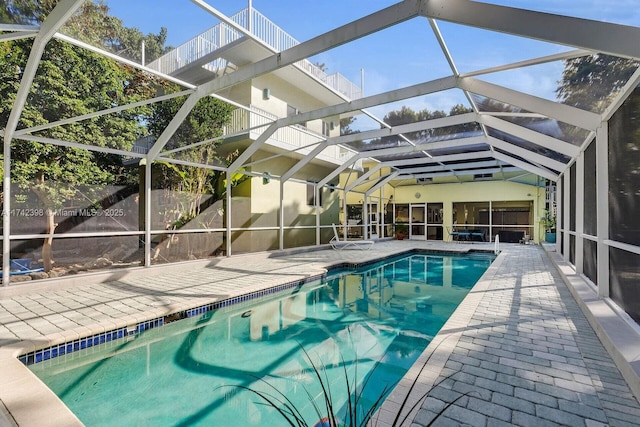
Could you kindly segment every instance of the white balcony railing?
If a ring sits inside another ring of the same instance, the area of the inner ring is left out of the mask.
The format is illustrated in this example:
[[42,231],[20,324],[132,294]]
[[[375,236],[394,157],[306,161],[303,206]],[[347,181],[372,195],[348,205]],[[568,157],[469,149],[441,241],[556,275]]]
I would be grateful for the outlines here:
[[[225,135],[240,133],[247,130],[250,132],[249,138],[253,140],[257,139],[277,117],[261,109],[251,106],[250,111],[243,109],[237,109],[233,111],[231,120],[224,130]],[[314,145],[326,139],[326,137],[316,133],[301,125],[293,125],[277,129],[270,137],[266,143],[280,146],[284,148],[296,147],[301,148],[298,152],[304,155],[314,149]],[[321,152],[321,156],[336,163],[342,163],[354,154],[347,154],[336,145],[331,145]]]
[[[241,38],[244,34],[226,23],[221,22],[152,62],[148,64],[148,68],[154,69],[165,74],[171,74],[197,61],[214,52],[218,49]],[[245,9],[230,17],[233,22],[248,30],[259,39],[278,52],[285,50],[300,43],[255,9],[251,8],[251,22],[249,18],[249,9]],[[318,67],[307,60],[297,61],[297,66],[326,84],[349,99],[357,99],[362,97],[361,88],[338,73],[328,75]],[[215,74],[223,70],[227,65],[227,61],[221,58],[217,58],[203,66]]]
[[[223,128],[223,135],[240,135],[244,133],[249,133],[248,138],[254,140],[258,138],[277,117],[263,110],[252,106],[250,110],[242,109],[237,109],[232,112],[230,123]],[[316,133],[301,125],[293,125],[277,129],[265,143],[291,150],[295,150],[302,154],[307,154],[320,142],[326,139],[326,137]],[[325,160],[340,164],[346,161],[356,153],[336,145],[331,145],[321,152],[320,156]],[[137,139],[131,151],[138,154],[147,154],[155,142],[155,138],[150,135]],[[361,160],[352,167],[361,169]]]

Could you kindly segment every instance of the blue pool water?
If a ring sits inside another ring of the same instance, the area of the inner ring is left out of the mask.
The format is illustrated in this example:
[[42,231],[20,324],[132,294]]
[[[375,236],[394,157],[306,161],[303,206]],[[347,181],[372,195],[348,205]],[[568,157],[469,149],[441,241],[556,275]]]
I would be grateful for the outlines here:
[[210,312],[197,318],[183,319],[143,333],[29,366],[87,426],[243,426],[286,425],[281,416],[252,393],[241,388],[246,387],[275,395],[280,392],[286,395],[311,426],[320,418],[310,401],[322,395],[320,384],[311,368],[309,359],[318,367],[330,388],[337,415],[344,418],[347,399],[346,378],[358,387],[362,412],[384,392],[400,380],[493,260],[493,255],[479,254],[459,255],[419,253],[369,265],[356,270],[342,269],[332,271],[326,279],[244,304]]

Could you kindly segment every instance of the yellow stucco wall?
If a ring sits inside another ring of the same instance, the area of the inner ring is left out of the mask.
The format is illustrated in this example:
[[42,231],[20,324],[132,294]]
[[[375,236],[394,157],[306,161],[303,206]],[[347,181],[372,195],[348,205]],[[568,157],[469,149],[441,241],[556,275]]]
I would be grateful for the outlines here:
[[491,202],[495,205],[505,206],[510,204],[501,202],[522,201],[533,201],[533,217],[535,229],[534,238],[537,242],[540,236],[539,221],[544,211],[545,195],[544,188],[519,183],[504,181],[487,181],[485,182],[472,182],[431,185],[417,185],[394,188],[393,198],[395,203],[434,203],[439,202],[443,203],[443,227],[451,227],[453,222],[453,204],[459,202]]
[[[288,113],[288,105],[297,109],[302,112],[315,110],[326,106],[317,99],[311,96],[290,83],[272,74],[269,74],[253,79],[251,90],[251,104],[255,106],[279,117],[286,117]],[[316,120],[306,123],[306,127],[311,130],[318,133],[322,133],[322,120]],[[328,117],[323,120],[328,123],[332,121],[337,124],[330,132],[330,136],[339,136],[339,117]],[[269,93],[269,97],[265,100],[264,93],[265,88]]]

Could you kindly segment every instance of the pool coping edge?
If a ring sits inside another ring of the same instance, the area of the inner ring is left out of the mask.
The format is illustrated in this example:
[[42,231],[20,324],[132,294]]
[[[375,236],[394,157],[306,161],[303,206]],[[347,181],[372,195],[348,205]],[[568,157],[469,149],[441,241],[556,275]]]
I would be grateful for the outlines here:
[[[81,329],[48,335],[35,340],[23,340],[0,347],[0,378],[10,378],[7,373],[21,380],[13,387],[0,387],[0,405],[3,405],[15,424],[12,426],[23,426],[38,425],[45,421],[55,421],[54,425],[75,426],[83,426],[83,424],[55,393],[48,388],[19,358],[31,352],[43,351],[55,345],[61,345],[73,341],[110,333],[120,328],[132,328],[136,325],[152,322],[160,317],[156,314],[161,311],[157,309],[153,315],[151,311],[128,316],[118,320],[117,324],[107,322],[84,327],[87,332],[77,332]],[[402,250],[380,257],[379,255],[357,262],[336,262],[325,264],[323,273],[310,274],[300,279],[267,287],[261,290],[244,293],[222,300],[199,305],[195,307],[191,304],[184,304],[189,307],[178,307],[177,305],[165,306],[164,316],[184,310],[198,310],[206,306],[211,306],[228,300],[242,298],[258,292],[279,288],[278,292],[317,280],[327,275],[330,270],[347,266],[355,268],[413,252],[420,253],[428,252],[454,254],[463,254],[471,252],[493,253],[492,250],[479,249],[443,250],[414,248],[409,250]],[[38,396],[37,404],[25,405],[25,401],[33,400],[33,396]],[[484,274],[477,284],[484,279]],[[243,302],[238,300],[235,304]]]

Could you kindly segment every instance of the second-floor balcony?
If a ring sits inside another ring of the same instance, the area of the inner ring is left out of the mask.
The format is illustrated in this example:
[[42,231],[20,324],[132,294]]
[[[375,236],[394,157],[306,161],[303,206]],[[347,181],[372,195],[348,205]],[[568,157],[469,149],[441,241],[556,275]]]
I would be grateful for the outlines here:
[[[256,141],[272,122],[279,118],[259,108],[252,106],[248,109],[237,109],[233,111],[230,123],[223,128],[223,135],[238,140]],[[301,125],[293,125],[277,129],[264,143],[284,151],[295,152],[302,156],[309,153],[320,143],[328,138]],[[321,152],[316,158],[322,161],[338,165],[344,163],[356,153],[336,145],[330,145]],[[147,154],[155,142],[155,137],[148,135],[135,141],[132,151],[137,154]],[[354,167],[359,169],[362,162],[358,162]]]
[[[295,151],[301,155],[305,155],[312,151],[319,143],[327,139],[324,135],[319,134],[302,125],[292,125],[277,129],[268,139],[265,143],[271,146],[276,147],[289,151]],[[279,118],[259,108],[252,106],[248,109],[237,109],[233,111],[231,120],[224,130],[224,135],[245,135],[250,140],[257,140],[272,122]],[[321,152],[316,158],[335,164],[341,164],[354,155],[353,151],[347,150],[337,145],[330,145]]]
[[[206,72],[209,79],[215,78],[230,69],[235,69],[236,65],[219,55],[225,47],[230,46],[245,37],[242,32],[225,22],[221,22],[174,49],[156,60],[148,64],[149,68],[171,75],[183,73],[190,68],[196,68],[201,72]],[[230,17],[232,21],[249,32],[267,46],[276,52],[283,51],[300,43],[255,9],[247,8]],[[295,62],[294,66],[325,84],[329,88],[341,94],[350,100],[361,98],[362,94],[361,88],[339,73],[327,74],[319,67],[307,60]]]

